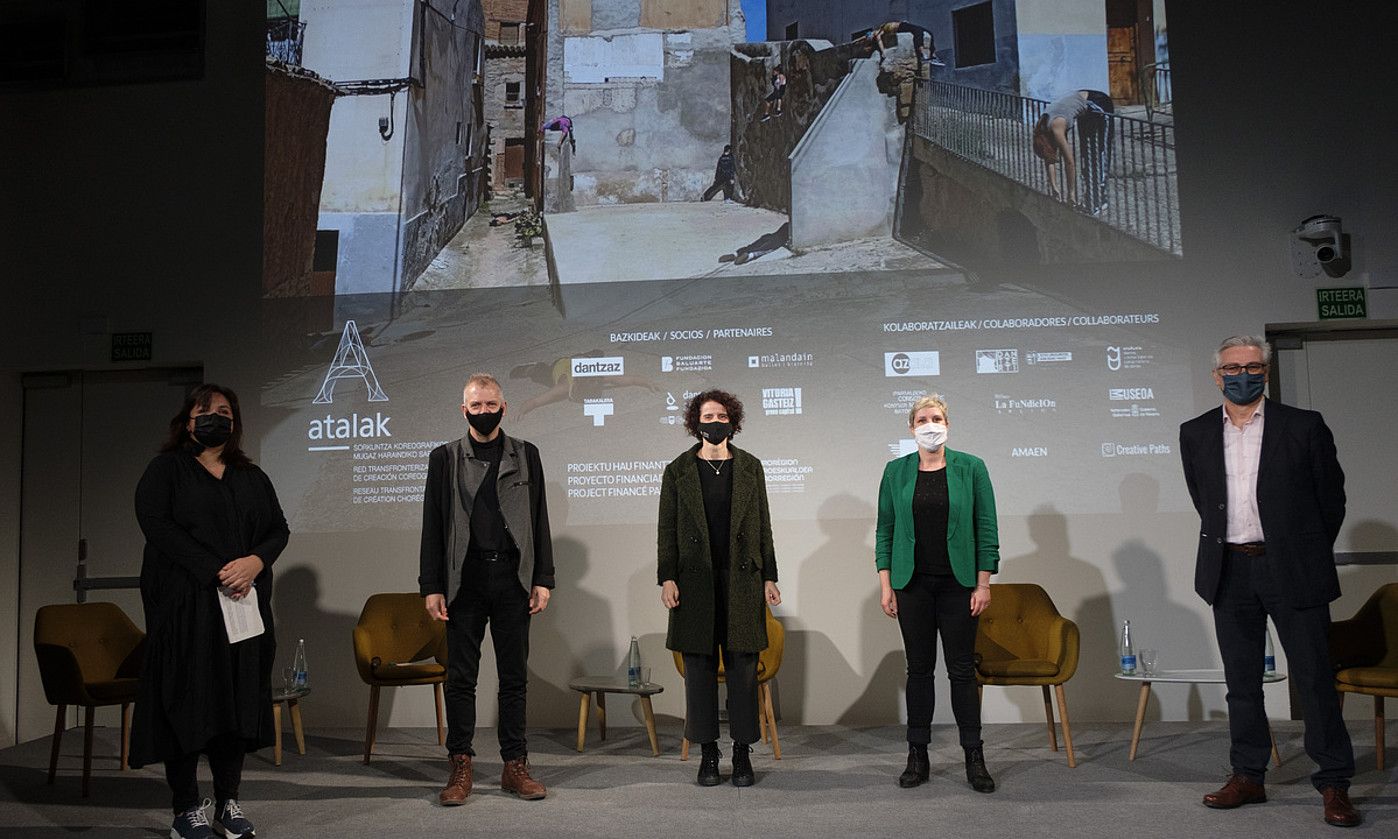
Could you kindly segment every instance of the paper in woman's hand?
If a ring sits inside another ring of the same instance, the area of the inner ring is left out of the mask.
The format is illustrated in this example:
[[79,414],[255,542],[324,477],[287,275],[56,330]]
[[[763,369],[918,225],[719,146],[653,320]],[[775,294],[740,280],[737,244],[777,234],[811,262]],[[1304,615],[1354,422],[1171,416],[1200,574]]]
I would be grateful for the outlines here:
[[257,587],[252,585],[246,595],[236,600],[230,596],[230,590],[221,586],[217,592],[229,643],[233,644],[261,635],[265,630],[258,606]]

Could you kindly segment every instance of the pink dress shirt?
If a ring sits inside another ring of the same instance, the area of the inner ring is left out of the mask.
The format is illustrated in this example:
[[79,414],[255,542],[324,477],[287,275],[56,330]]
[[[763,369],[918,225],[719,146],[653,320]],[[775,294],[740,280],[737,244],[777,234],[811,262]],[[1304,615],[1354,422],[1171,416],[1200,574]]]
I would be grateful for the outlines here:
[[1256,497],[1256,488],[1264,426],[1263,401],[1242,428],[1233,425],[1225,409],[1222,410],[1223,422],[1223,444],[1227,485],[1227,513],[1226,542],[1231,543],[1263,542],[1264,538]]

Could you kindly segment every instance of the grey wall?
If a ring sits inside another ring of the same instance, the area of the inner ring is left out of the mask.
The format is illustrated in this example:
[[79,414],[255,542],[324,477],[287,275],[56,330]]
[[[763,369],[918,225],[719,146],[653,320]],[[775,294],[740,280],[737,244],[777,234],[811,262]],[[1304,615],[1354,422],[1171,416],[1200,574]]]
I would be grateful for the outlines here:
[[[83,335],[82,319],[101,318],[113,331],[153,329],[157,366],[204,362],[207,378],[257,393],[260,270],[262,109],[261,12],[211,3],[206,78],[175,84],[0,94],[0,112],[26,129],[0,136],[0,170],[10,199],[0,204],[0,232],[10,263],[0,302],[13,317],[0,339],[0,625],[13,627],[33,616],[17,614],[13,582],[17,581],[21,371],[109,368],[106,335]],[[1197,412],[1219,403],[1205,372],[1218,337],[1315,317],[1314,282],[1295,278],[1286,259],[1286,232],[1313,212],[1338,213],[1352,233],[1357,265],[1344,284],[1394,284],[1398,255],[1398,203],[1381,185],[1398,181],[1389,141],[1395,129],[1392,111],[1373,107],[1395,67],[1384,33],[1367,19],[1312,15],[1309,4],[1282,1],[1260,17],[1241,7],[1188,5],[1170,9],[1185,248],[1178,262],[1018,268],[979,279],[1027,283],[1076,301],[1132,300],[1180,323],[1198,374],[1193,392],[1173,396]],[[1125,484],[1113,514],[1063,516],[1051,506],[1062,485],[1046,486],[1042,511],[1002,521],[1003,579],[1044,581],[1065,613],[1085,626],[1083,670],[1068,690],[1076,719],[1131,719],[1134,696],[1101,677],[1112,659],[1111,626],[1122,616],[1147,624],[1161,649],[1212,651],[1209,613],[1191,592],[1194,516],[1177,512],[1184,487]],[[872,575],[857,561],[846,571],[842,558],[868,549],[873,512],[869,498],[849,495],[820,504],[817,527],[783,527],[776,538],[791,562],[788,660],[779,689],[787,719],[816,722],[888,720],[889,705],[860,705],[860,685],[897,678],[899,641],[893,623],[871,611]],[[627,635],[640,631],[650,663],[668,679],[654,582],[636,553],[653,529],[592,527],[559,532],[576,576],[535,628],[531,724],[568,726],[577,706],[556,678],[579,666],[592,670],[622,661]],[[299,579],[304,595],[286,606],[284,639],[314,620],[327,629],[320,665],[328,680],[311,723],[357,725],[366,693],[345,663],[344,632],[370,589],[412,588],[409,572],[376,581],[386,560],[414,556],[414,534],[373,532],[295,538],[282,561],[282,592]],[[1037,692],[993,689],[986,694],[986,718],[1038,720]],[[1393,569],[1342,568],[1343,595],[1332,611],[1347,617]],[[12,738],[14,663],[33,652],[0,642],[0,738]],[[1162,693],[1159,710],[1167,718],[1199,717],[1222,709],[1222,693]],[[396,697],[391,723],[431,724],[430,691]],[[1398,315],[1394,292],[1370,288],[1371,317]],[[249,427],[271,427],[277,412],[250,400]],[[666,690],[656,708],[662,715],[679,713],[679,690]],[[591,616],[614,613],[637,619],[597,625]],[[1371,716],[1366,703],[1351,703],[1356,720]],[[1384,429],[1375,429],[1373,445],[1392,445]],[[494,720],[486,701],[481,722]],[[1363,453],[1341,452],[1353,464]]]

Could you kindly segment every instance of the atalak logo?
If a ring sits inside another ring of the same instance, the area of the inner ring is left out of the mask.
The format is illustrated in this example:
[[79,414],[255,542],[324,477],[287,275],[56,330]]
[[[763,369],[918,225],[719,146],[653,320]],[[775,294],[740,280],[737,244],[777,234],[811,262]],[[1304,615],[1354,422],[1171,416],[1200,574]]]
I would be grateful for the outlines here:
[[[349,319],[345,325],[341,338],[321,386],[312,404],[332,404],[337,383],[345,379],[359,379],[363,381],[369,402],[386,402],[390,400],[378,382],[355,322]],[[376,411],[373,415],[355,413],[348,417],[338,417],[328,413],[322,418],[310,420],[306,439],[313,441],[337,443],[308,447],[312,451],[330,451],[347,450],[350,446],[337,442],[359,439],[380,439],[394,436],[388,426],[392,417]]]
[[571,376],[576,377],[599,377],[619,375],[624,374],[624,357],[583,357],[571,359]]
[[940,374],[939,351],[917,351],[907,352],[899,351],[897,352],[885,352],[885,377],[910,376],[936,376]]

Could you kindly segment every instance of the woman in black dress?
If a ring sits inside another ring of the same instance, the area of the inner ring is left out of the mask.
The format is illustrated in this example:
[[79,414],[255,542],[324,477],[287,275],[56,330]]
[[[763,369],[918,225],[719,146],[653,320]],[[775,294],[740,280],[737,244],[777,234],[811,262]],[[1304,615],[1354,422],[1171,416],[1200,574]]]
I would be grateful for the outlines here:
[[702,754],[697,781],[710,787],[722,782],[719,772],[717,674],[721,649],[728,690],[729,729],[734,742],[731,781],[736,787],[751,786],[755,781],[749,746],[759,738],[757,674],[759,653],[768,646],[764,603],[774,606],[781,603],[763,466],[758,458],[729,444],[729,438],[742,428],[743,404],[727,391],[710,390],[696,395],[686,407],[685,429],[699,441],[667,466],[662,477],[658,530],[658,581],[662,588],[662,602],[670,611],[666,648],[681,653],[685,668],[686,738],[701,744]]
[[[168,437],[138,483],[135,500],[137,519],[146,539],[140,583],[149,643],[132,726],[131,765],[164,762],[172,796],[172,839],[202,839],[214,835],[197,786],[196,773],[200,753],[206,756],[213,774],[216,805],[213,817],[223,835],[236,838],[256,835],[237,802],[244,753],[272,744],[270,673],[276,650],[271,611],[272,565],[287,544],[289,531],[270,480],[240,449],[242,422],[236,393],[207,383],[192,390],[170,423]],[[262,635],[230,645],[219,602],[222,595],[236,600],[255,595],[265,630]]]

